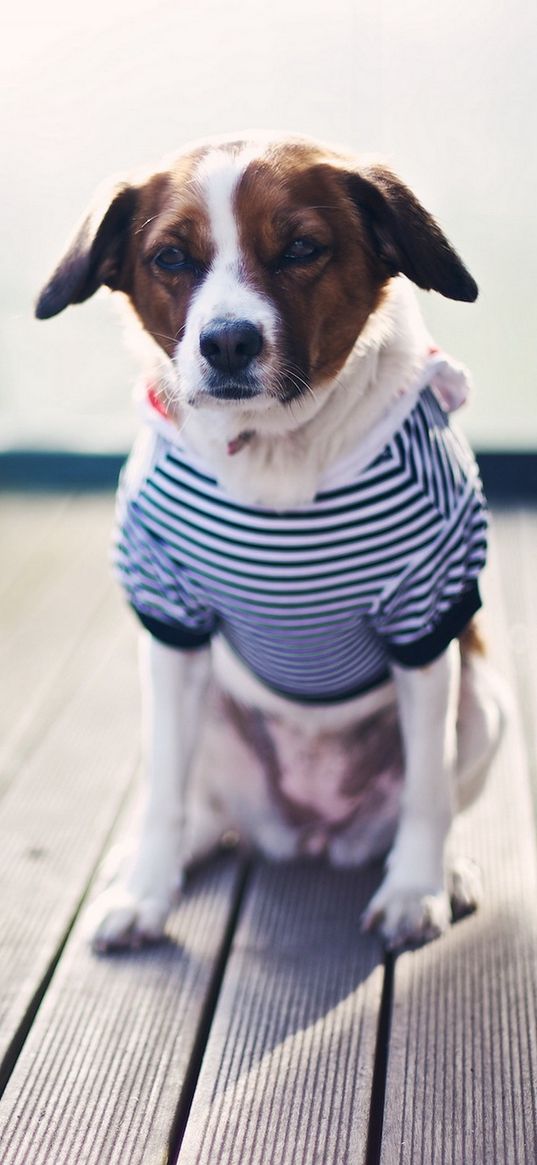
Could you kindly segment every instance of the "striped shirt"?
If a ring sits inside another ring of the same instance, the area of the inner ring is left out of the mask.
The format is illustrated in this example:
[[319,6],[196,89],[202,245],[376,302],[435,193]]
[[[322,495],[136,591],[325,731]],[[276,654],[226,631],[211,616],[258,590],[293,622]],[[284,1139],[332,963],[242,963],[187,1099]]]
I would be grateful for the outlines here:
[[461,631],[481,604],[477,580],[486,558],[486,510],[476,464],[464,438],[454,430],[434,391],[426,386],[410,403],[404,420],[367,465],[359,464],[358,454],[349,455],[320,482],[322,488],[311,503],[283,512],[241,504],[223,488],[167,421],[156,416],[141,469],[139,453],[132,454],[120,485],[114,559],[119,578],[142,623],[161,641],[184,649],[204,645],[217,630],[257,677],[285,696],[313,702],[346,699],[387,680],[392,659],[409,667],[425,665],[435,659]]

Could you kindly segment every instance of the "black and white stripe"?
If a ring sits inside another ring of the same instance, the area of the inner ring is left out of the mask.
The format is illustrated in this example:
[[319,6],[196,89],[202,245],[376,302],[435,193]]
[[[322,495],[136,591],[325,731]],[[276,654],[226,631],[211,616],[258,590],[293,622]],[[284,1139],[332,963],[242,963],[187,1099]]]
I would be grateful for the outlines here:
[[480,604],[477,579],[486,557],[486,512],[475,462],[464,440],[454,431],[431,389],[425,389],[399,430],[367,468],[354,473],[338,488],[319,493],[310,505],[283,513],[239,504],[202,468],[184,446],[156,435],[152,457],[135,489],[124,484],[120,492],[115,560],[121,582],[144,624],[163,641],[180,647],[202,645],[218,629],[241,658],[260,679],[288,696],[306,700],[342,699],[385,680],[391,657],[409,666],[420,666],[434,659],[461,630]]

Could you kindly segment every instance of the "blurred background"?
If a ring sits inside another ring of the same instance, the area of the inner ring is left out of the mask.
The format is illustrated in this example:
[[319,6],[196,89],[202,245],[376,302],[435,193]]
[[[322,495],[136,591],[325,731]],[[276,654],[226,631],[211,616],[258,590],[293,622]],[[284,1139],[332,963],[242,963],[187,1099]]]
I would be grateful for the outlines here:
[[19,0],[5,20],[0,52],[7,94],[0,105],[3,169],[0,316],[1,332],[0,420],[3,448],[53,448],[120,452],[127,448],[136,425],[130,400],[137,362],[122,340],[121,326],[106,293],[46,324],[32,320],[32,304],[80,213],[103,178],[151,161],[197,136],[255,126],[307,133],[387,158],[440,221],[481,286],[480,300],[473,307],[422,294],[423,306],[437,342],[473,369],[475,395],[461,420],[478,450],[530,450],[537,447],[537,411],[534,400],[537,300],[533,286],[536,263],[537,5],[517,0],[271,0],[95,0],[81,6],[65,0]]

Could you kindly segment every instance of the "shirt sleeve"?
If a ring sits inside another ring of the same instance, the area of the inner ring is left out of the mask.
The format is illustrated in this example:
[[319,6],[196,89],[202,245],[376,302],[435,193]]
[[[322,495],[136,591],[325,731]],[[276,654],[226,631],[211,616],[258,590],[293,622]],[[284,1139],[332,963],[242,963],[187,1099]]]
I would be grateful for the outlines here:
[[481,605],[478,579],[486,560],[487,538],[487,518],[484,502],[479,488],[470,489],[449,521],[442,524],[433,541],[410,562],[388,594],[384,595],[373,620],[377,632],[382,638],[391,658],[407,667],[422,667],[436,659],[463,630]]
[[180,563],[173,558],[165,542],[145,527],[143,516],[135,500],[119,496],[118,517],[112,553],[114,571],[130,603],[143,625],[158,639],[168,645],[184,649],[192,649],[204,646],[209,642],[217,627],[217,614],[204,603],[202,596],[195,591]]

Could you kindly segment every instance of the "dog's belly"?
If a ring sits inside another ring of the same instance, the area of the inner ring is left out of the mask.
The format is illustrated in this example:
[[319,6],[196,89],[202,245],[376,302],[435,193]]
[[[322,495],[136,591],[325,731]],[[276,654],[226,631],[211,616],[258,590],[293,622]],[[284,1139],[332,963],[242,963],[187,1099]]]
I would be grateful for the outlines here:
[[223,711],[233,730],[247,747],[253,764],[261,771],[269,797],[288,825],[298,830],[310,843],[303,848],[323,848],[329,838],[345,829],[357,819],[374,818],[376,812],[381,812],[386,799],[393,801],[394,789],[401,784],[403,772],[402,744],[395,705],[384,707],[349,727],[333,731],[305,732],[296,721],[241,705],[228,695],[222,694]]

